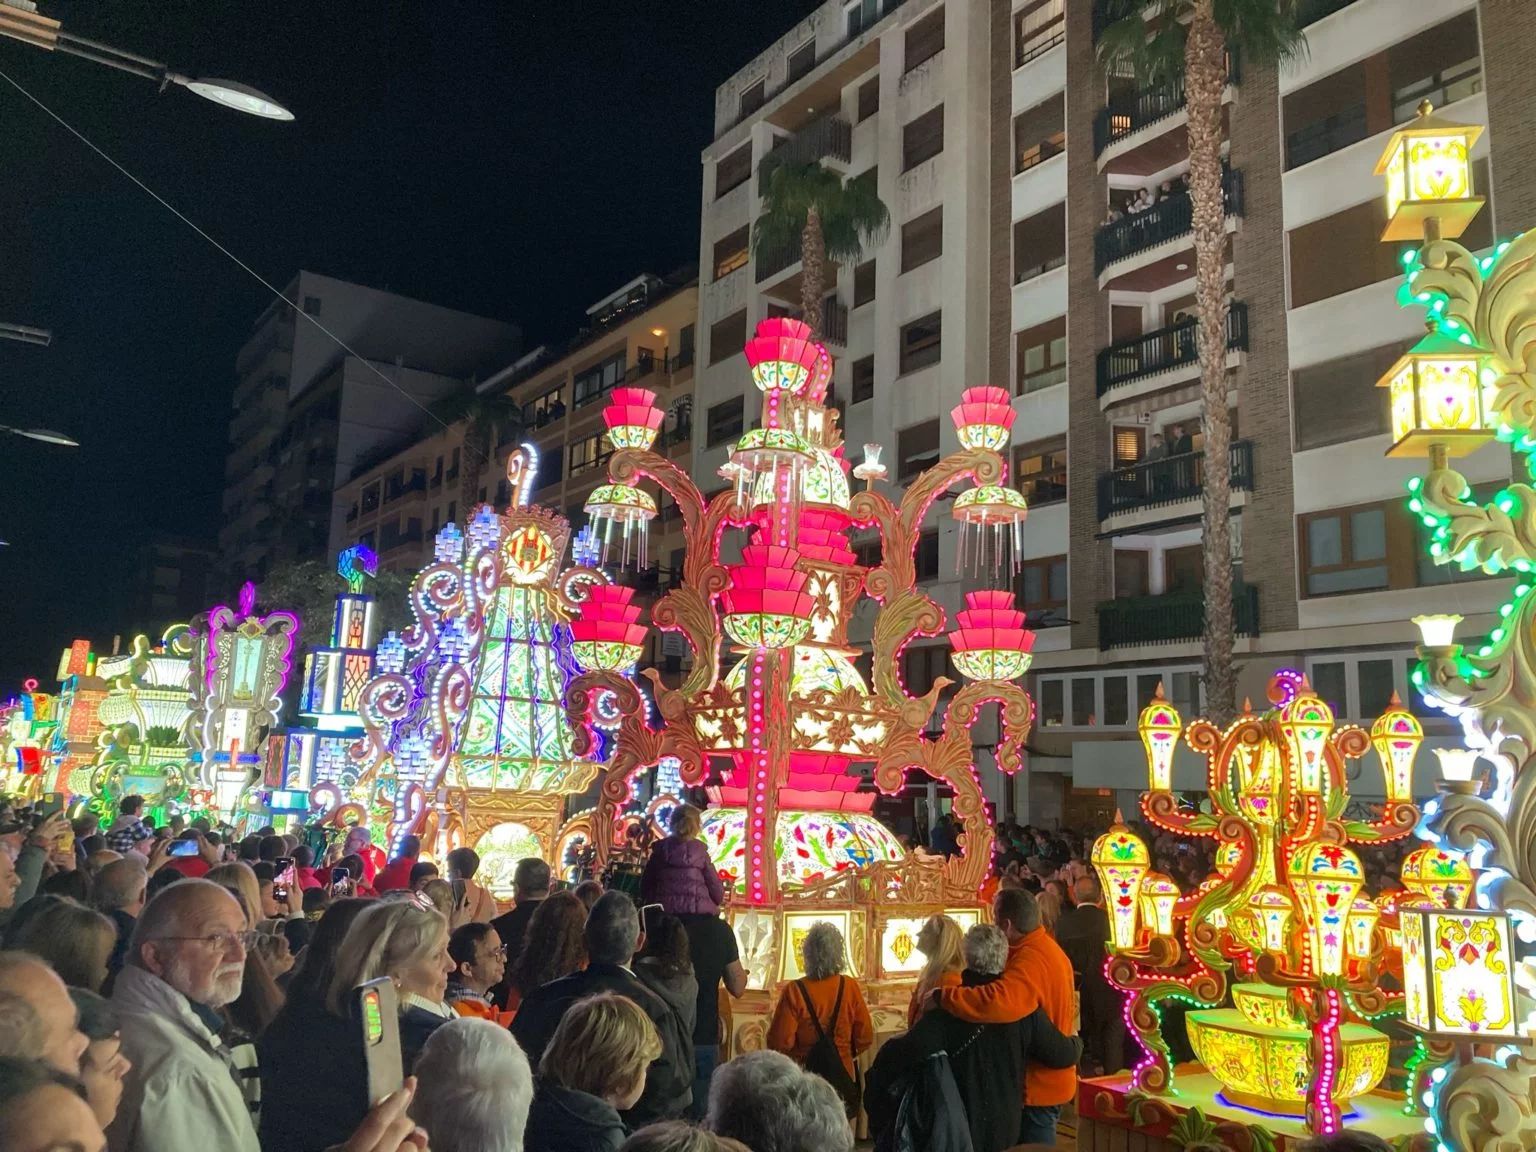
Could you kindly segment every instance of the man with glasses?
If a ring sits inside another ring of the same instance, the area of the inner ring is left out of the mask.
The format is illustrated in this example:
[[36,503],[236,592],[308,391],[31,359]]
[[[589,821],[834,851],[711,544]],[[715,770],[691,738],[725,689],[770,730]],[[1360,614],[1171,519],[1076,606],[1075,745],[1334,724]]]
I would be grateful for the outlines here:
[[506,949],[494,927],[488,923],[471,921],[454,930],[449,940],[448,951],[455,966],[447,981],[446,1002],[460,1015],[489,1019],[505,1025],[511,1024],[512,1012],[498,1012],[491,1001],[490,990],[503,980],[507,964]]

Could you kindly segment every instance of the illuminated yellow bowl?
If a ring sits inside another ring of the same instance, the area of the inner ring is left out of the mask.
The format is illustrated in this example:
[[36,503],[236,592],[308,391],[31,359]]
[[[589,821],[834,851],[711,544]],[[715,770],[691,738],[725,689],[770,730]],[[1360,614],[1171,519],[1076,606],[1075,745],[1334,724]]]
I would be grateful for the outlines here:
[[[1236,1009],[1194,1010],[1187,1015],[1188,1037],[1198,1059],[1223,1086],[1226,1099],[1235,1104],[1278,1114],[1304,1116],[1307,1090],[1313,1075],[1310,1053],[1311,1032],[1256,1025]],[[1340,1027],[1342,1063],[1333,1099],[1340,1105],[1377,1087],[1387,1071],[1390,1044],[1388,1036],[1368,1026],[1350,1023]]]

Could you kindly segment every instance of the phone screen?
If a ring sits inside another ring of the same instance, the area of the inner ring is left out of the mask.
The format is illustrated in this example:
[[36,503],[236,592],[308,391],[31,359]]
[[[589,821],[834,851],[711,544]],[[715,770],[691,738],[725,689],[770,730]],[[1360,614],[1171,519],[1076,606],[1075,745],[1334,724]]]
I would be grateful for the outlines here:
[[659,903],[643,905],[640,910],[642,931],[649,934],[654,930],[658,920],[664,911],[663,905]]
[[35,808],[36,815],[40,817],[47,817],[62,810],[64,802],[64,797],[62,793],[55,792],[46,794],[39,800]]
[[194,840],[177,840],[172,842],[168,851],[168,855],[173,858],[193,857],[199,854],[199,844]]
[[398,1091],[403,1083],[403,1066],[398,1026],[398,1005],[397,994],[392,978],[384,977],[359,986],[355,991],[357,999],[357,1017],[360,1023],[368,1076],[368,1099],[371,1106]]

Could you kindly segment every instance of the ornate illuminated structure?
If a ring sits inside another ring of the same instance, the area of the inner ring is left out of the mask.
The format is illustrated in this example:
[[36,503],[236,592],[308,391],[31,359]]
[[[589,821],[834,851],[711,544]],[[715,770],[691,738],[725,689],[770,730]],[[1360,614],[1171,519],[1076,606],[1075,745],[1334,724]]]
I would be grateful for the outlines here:
[[31,797],[40,794],[48,777],[48,753],[56,724],[56,696],[38,691],[36,679],[24,682],[22,694],[0,709],[0,792]]
[[76,639],[61,655],[58,678],[60,687],[55,707],[56,721],[48,754],[48,790],[74,795],[89,795],[94,762],[98,754],[98,740],[104,730],[98,711],[107,693],[107,684],[97,673],[97,657],[88,640]]
[[[588,508],[606,541],[617,507],[655,507],[640,485],[651,481],[677,505],[688,540],[681,581],[651,609],[655,627],[682,634],[692,652],[692,669],[674,689],[648,668],[655,708],[620,671],[646,634],[636,616],[596,596],[577,598],[595,636],[624,645],[625,658],[578,649],[582,671],[566,694],[578,755],[595,755],[605,730],[614,729],[596,811],[569,825],[564,835],[589,837],[600,862],[612,856],[627,827],[646,818],[631,807],[640,773],[674,761],[684,784],[708,789],[703,839],[735,895],[731,914],[753,989],[767,989],[799,974],[799,940],[815,920],[835,920],[848,940],[851,966],[875,997],[907,1003],[897,984],[922,964],[912,944],[923,916],[947,908],[965,923],[977,920],[978,889],[989,867],[992,833],[973,759],[970,729],[986,704],[1000,706],[999,768],[1017,771],[1033,705],[1013,679],[1027,671],[1033,638],[1007,592],[972,592],[952,631],[941,608],[917,586],[915,551],[924,518],[940,495],[961,487],[953,512],[968,540],[966,565],[995,578],[1009,557],[1026,505],[1005,483],[1003,458],[1015,414],[1006,390],[969,388],[953,415],[961,447],[912,481],[898,504],[873,486],[886,475],[874,445],[853,473],[867,488],[851,492],[836,411],[827,404],[832,358],[799,321],[774,317],[759,325],[745,352],[763,401],[761,426],[742,435],[722,472],[731,485],[708,500],[689,475],[651,449],[660,415],[645,393],[616,398],[605,415],[614,448],[602,502]],[[871,813],[875,794],[860,788],[859,764],[872,765],[875,786],[894,793],[914,769],[950,784],[964,832],[954,858],[909,856]],[[922,697],[908,695],[897,670],[908,643],[947,632],[966,683],[950,700],[940,736],[926,735],[944,678]],[[856,669],[847,630],[855,607],[867,595],[881,607],[873,631],[873,683]],[[856,529],[878,533],[881,554],[874,568],[860,565],[847,536]],[[737,1021],[767,1006],[765,993]]]
[[201,811],[211,807],[212,789],[188,777],[188,722],[191,717],[189,689],[193,647],[187,624],[169,627],[157,646],[142,635],[134,637],[129,653],[98,658],[95,672],[110,685],[97,711],[103,727],[88,787],[93,803],[104,816],[115,812],[117,801],[127,793],[142,795],[151,814],[163,819],[165,806],[176,801],[178,811]]
[[378,674],[364,689],[358,706],[365,734],[352,750],[369,813],[380,812],[388,822],[391,849],[406,835],[418,835],[438,855],[459,843],[473,845],[483,858],[477,878],[500,897],[509,897],[515,860],[535,854],[554,861],[567,797],[589,788],[599,767],[576,750],[562,702],[572,667],[572,616],[580,589],[605,579],[590,567],[560,571],[570,536],[569,522],[554,512],[527,504],[535,470],[534,450],[523,445],[507,461],[512,504],[503,515],[484,504],[473,514],[466,537],[451,523],[437,535],[435,562],[420,572],[409,593],[416,623],[401,636],[387,635],[376,653]]

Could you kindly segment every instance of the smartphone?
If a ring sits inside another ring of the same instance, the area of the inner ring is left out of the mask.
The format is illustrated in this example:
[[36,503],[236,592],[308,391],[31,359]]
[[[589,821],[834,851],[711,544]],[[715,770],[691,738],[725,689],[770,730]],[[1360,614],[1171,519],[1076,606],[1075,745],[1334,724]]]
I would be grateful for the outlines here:
[[287,886],[282,884],[274,883],[273,888],[273,902],[286,904],[289,896],[289,890]]
[[356,1018],[360,1021],[367,1069],[368,1101],[371,1107],[400,1089],[403,1084],[403,1066],[398,1023],[398,998],[392,978],[385,976],[356,987]]
[[197,856],[199,852],[199,843],[194,840],[174,840],[168,850],[168,856],[172,858],[181,858]]
[[652,932],[660,917],[664,912],[664,906],[659,903],[645,904],[640,908],[641,925],[642,931],[648,935]]
[[72,829],[65,832],[58,844],[58,851],[66,853],[74,853],[76,838]]
[[37,803],[34,808],[34,815],[40,819],[46,818],[62,810],[65,799],[64,794],[57,792],[52,792],[44,795]]

